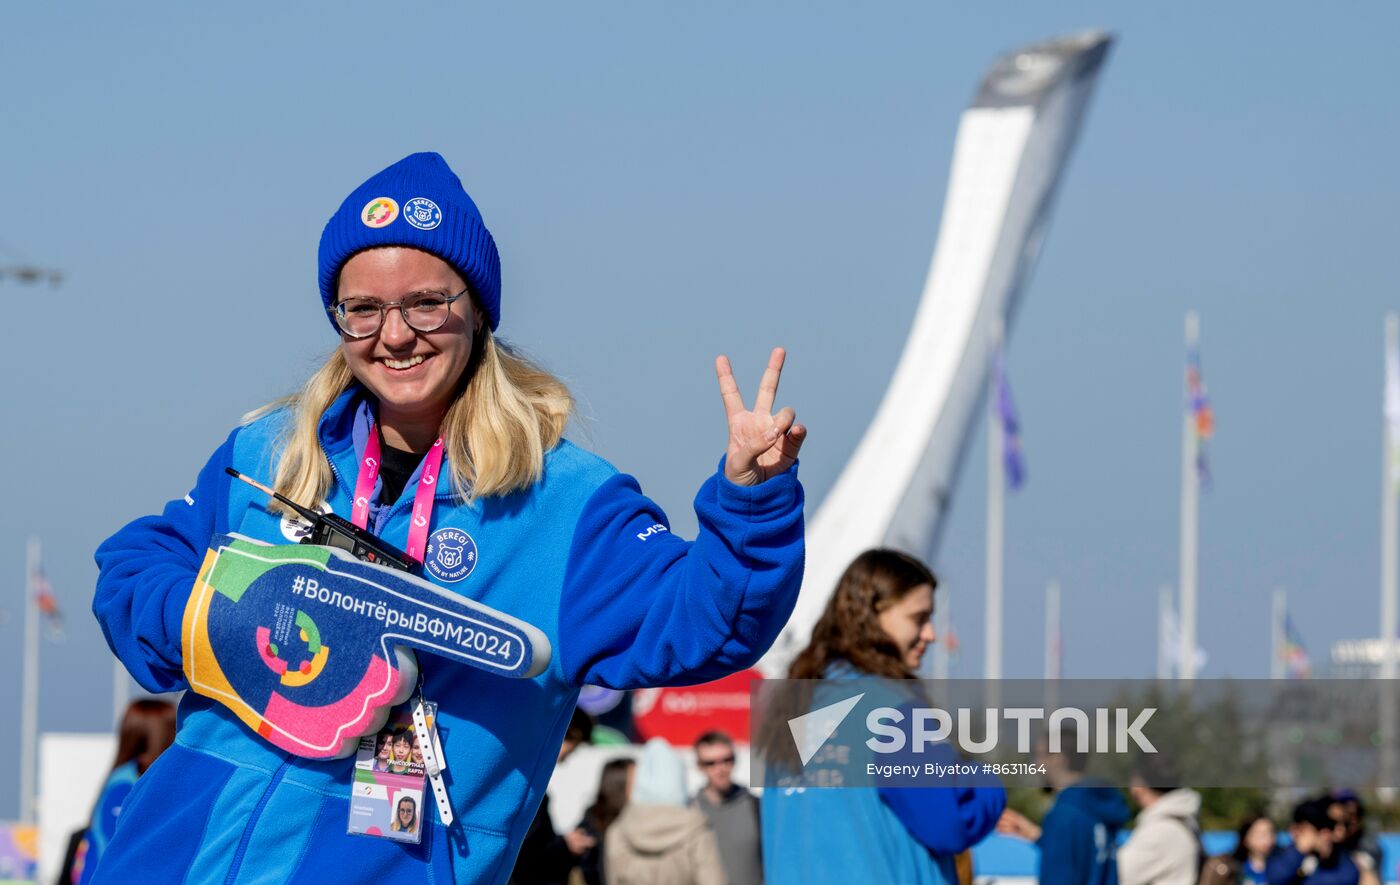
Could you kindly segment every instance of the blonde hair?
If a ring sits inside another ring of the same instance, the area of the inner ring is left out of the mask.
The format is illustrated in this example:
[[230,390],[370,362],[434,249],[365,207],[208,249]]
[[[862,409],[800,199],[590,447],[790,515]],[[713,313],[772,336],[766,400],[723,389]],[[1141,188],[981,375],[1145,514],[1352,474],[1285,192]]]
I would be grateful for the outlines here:
[[[531,486],[542,477],[544,454],[558,444],[575,406],[566,384],[494,338],[486,324],[481,325],[475,342],[473,357],[453,401],[443,418],[442,433],[454,493],[464,500],[507,494]],[[244,415],[245,424],[283,407],[290,411],[290,419],[276,448],[281,452],[273,484],[278,492],[298,503],[312,508],[328,498],[334,478],[317,433],[323,413],[355,380],[339,346],[299,391]],[[290,514],[290,509],[274,501],[275,510]]]

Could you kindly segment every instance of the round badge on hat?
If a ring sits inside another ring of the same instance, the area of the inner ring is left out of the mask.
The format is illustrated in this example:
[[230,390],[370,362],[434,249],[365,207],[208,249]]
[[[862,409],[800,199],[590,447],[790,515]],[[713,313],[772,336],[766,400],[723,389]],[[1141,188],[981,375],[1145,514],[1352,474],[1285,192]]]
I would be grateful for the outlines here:
[[410,200],[404,205],[404,218],[411,225],[418,229],[426,231],[434,229],[441,223],[442,217],[441,211],[437,204],[431,200],[423,197],[418,197]]
[[399,207],[396,201],[388,197],[378,197],[367,203],[361,213],[361,220],[365,226],[376,229],[384,227],[393,222],[399,213]]

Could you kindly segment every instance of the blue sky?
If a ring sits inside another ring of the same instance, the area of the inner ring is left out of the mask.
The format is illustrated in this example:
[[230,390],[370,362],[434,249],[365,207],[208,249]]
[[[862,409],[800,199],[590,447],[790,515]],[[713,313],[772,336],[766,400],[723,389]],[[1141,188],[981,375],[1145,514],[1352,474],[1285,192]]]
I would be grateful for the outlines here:
[[[88,731],[109,727],[108,656],[88,610],[95,546],[123,523],[181,494],[242,412],[290,390],[334,343],[315,296],[314,253],[321,225],[347,192],[371,173],[415,149],[442,151],[479,203],[504,255],[503,333],[569,381],[581,402],[580,440],[638,477],[684,533],[695,529],[688,501],[723,451],[724,425],[710,365],[726,351],[749,392],[773,343],[792,352],[781,396],[811,428],[801,474],[816,507],[877,406],[917,304],[937,228],[957,119],[986,67],[1003,51],[1048,36],[1101,26],[1119,35],[1060,195],[1046,250],[1011,336],[1009,366],[1022,416],[1030,484],[1007,503],[1007,676],[1039,675],[1044,583],[1062,582],[1068,676],[1151,675],[1157,586],[1176,580],[1183,313],[1201,311],[1204,373],[1216,406],[1215,489],[1201,500],[1201,639],[1211,657],[1205,675],[1263,676],[1267,671],[1269,591],[1282,585],[1311,652],[1376,630],[1383,313],[1400,305],[1394,260],[1400,138],[1390,43],[1400,17],[1394,4],[1241,3],[1229,5],[829,3],[709,4],[422,4],[409,13],[355,3],[203,9],[176,3],[11,10],[0,36],[7,130],[0,154],[8,174],[0,257],[62,267],[61,289],[2,284],[11,370],[0,446],[11,503],[0,516],[0,574],[12,576],[0,636],[18,674],[24,536],[44,537],[49,575],[69,615],[68,642],[44,648],[44,729]],[[937,562],[963,643],[962,676],[980,671],[985,447],[978,431]],[[0,699],[18,711],[18,677]]]

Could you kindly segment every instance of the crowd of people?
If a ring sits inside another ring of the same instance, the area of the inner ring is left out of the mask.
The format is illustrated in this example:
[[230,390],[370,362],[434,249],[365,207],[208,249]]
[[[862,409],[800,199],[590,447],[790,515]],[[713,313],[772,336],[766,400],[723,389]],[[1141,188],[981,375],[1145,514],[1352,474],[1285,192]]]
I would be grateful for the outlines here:
[[[996,820],[995,831],[1032,842],[1038,850],[1037,880],[1044,885],[1380,885],[1381,851],[1377,837],[1365,827],[1366,807],[1354,790],[1339,790],[1297,802],[1285,835],[1263,809],[1249,814],[1238,825],[1234,846],[1225,853],[1206,856],[1199,821],[1201,794],[1176,782],[1170,770],[1149,756],[1135,769],[1127,792],[1137,815],[1120,789],[1084,773],[1087,753],[1051,752],[1043,733],[1035,749],[1055,798],[1039,824],[1008,808]],[[841,842],[840,827],[818,828],[795,849],[772,840],[761,819],[764,802],[733,779],[734,739],[721,732],[707,732],[694,745],[695,763],[704,780],[701,789],[687,796],[681,756],[657,738],[647,744],[639,757],[614,758],[603,765],[595,798],[574,831],[556,836],[544,809],[522,850],[511,881],[515,885],[631,885],[635,883],[759,885],[765,881],[764,849],[784,859],[769,865],[768,881],[835,881],[814,870],[842,864],[841,847],[823,848],[813,842]],[[986,837],[985,826],[963,831],[963,842],[925,841],[922,834],[941,821],[903,819],[893,804],[889,820],[904,828],[911,845],[919,845],[932,862],[953,860],[949,879],[880,879],[874,871],[886,872],[878,842],[852,852],[850,861],[872,869],[870,881],[971,881],[971,863],[964,849]],[[841,820],[845,826],[869,838],[877,818]],[[572,736],[586,741],[587,716],[579,713]],[[1064,730],[1060,747],[1074,747],[1073,729]],[[847,799],[838,789],[827,798]]]
[[[1366,806],[1353,790],[1340,790],[1301,800],[1294,806],[1284,839],[1272,818],[1262,810],[1247,815],[1238,825],[1234,846],[1226,853],[1205,857],[1199,828],[1200,794],[1179,784],[1162,757],[1144,757],[1133,773],[1128,793],[1138,810],[1135,820],[1122,791],[1083,772],[1089,755],[1074,751],[1076,734],[1070,725],[1061,730],[1058,752],[1050,752],[1046,734],[1039,735],[1034,753],[1055,798],[1039,824],[1008,808],[997,818],[996,831],[1033,842],[1038,851],[1038,880],[1044,885],[1147,885],[1380,885],[1381,851],[1377,836],[1366,828]],[[690,794],[682,756],[661,739],[648,742],[637,756],[614,757],[602,765],[595,797],[574,829],[559,835],[553,828],[547,796],[531,825],[510,881],[515,885],[761,885],[765,880],[760,798],[733,778],[737,758],[734,738],[722,731],[709,731],[694,741],[694,763],[704,785]],[[120,725],[118,753],[87,828],[75,834],[59,883],[77,885],[87,882],[116,825],[124,799],[138,778],[173,741],[175,708],[163,701],[147,699],[132,703]],[[593,724],[588,715],[576,709],[559,752],[560,763],[589,740]],[[418,828],[418,808],[411,798],[400,799],[392,826],[397,830]],[[971,866],[954,864],[954,882],[969,882]],[[970,844],[981,838],[976,830],[966,835]],[[818,851],[813,856],[828,861],[833,855]]]
[[1200,793],[1183,785],[1162,756],[1143,756],[1134,770],[1128,792],[1138,810],[1129,830],[1131,811],[1117,788],[1085,774],[1087,754],[1075,751],[1074,733],[1062,732],[1059,752],[1051,753],[1043,737],[1037,748],[1037,758],[1045,765],[1047,786],[1055,798],[1039,826],[1017,811],[1007,810],[998,823],[997,831],[1033,842],[1038,850],[1038,880],[1044,885],[1083,883],[1090,885],[1379,885],[1381,866],[1380,842],[1365,827],[1365,806],[1354,791],[1341,790],[1301,800],[1293,807],[1287,839],[1281,839],[1273,819],[1262,809],[1248,815],[1238,825],[1234,847],[1226,853],[1207,856],[1200,836]]
[[[698,792],[689,794],[684,759],[666,742],[656,738],[646,743],[637,759],[630,756],[611,759],[602,766],[595,797],[574,829],[561,834],[554,831],[547,800],[535,817],[511,876],[513,885],[629,885],[647,883],[686,885],[761,885],[763,878],[757,797],[734,780],[735,746],[732,737],[718,730],[701,735],[694,745],[696,765],[706,781]],[[576,710],[558,760],[562,762],[587,740],[592,724],[588,716]]]
[[[1285,839],[1262,809],[1242,821],[1230,852],[1207,857],[1200,828],[1201,794],[1184,784],[1170,753],[1144,754],[1136,759],[1127,791],[1085,773],[1090,759],[1070,722],[1054,742],[1042,731],[1034,751],[1053,801],[1039,823],[1007,807],[999,784],[925,788],[794,790],[771,786],[758,798],[733,780],[734,744],[729,736],[711,731],[695,742],[695,758],[705,786],[687,798],[677,755],[658,740],[648,744],[639,761],[618,758],[604,765],[595,800],[574,832],[524,845],[513,882],[517,885],[556,883],[751,883],[892,882],[971,883],[970,849],[994,831],[1033,842],[1038,852],[1038,880],[1045,885],[1380,885],[1380,844],[1365,826],[1365,805],[1354,791],[1342,790],[1297,802]],[[922,563],[896,551],[874,550],[858,556],[843,576],[805,651],[794,661],[788,676],[805,680],[912,677],[935,637],[931,625],[937,579]],[[575,738],[586,739],[587,717],[577,712]],[[545,873],[537,862],[551,856],[557,862]],[[819,690],[808,706],[826,703]],[[566,740],[561,759],[577,744]]]

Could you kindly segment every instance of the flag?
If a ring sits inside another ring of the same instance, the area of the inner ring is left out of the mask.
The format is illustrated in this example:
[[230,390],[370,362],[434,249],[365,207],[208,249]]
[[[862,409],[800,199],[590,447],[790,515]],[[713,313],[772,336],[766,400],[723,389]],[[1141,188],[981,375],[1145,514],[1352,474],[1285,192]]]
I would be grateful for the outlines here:
[[1019,421],[1004,365],[1004,352],[998,347],[994,361],[994,377],[997,413],[1002,426],[1003,451],[1002,458],[1008,487],[1013,491],[1020,488],[1026,477],[1025,467],[1022,455],[1019,433]]
[[956,665],[960,660],[960,641],[954,628],[950,624],[945,634],[942,639],[950,666]]
[[1311,676],[1309,659],[1300,634],[1292,620],[1290,615],[1285,614],[1284,623],[1284,635],[1280,652],[1283,657],[1286,678],[1293,679],[1305,679]]
[[1197,454],[1196,465],[1199,484],[1204,488],[1210,488],[1212,480],[1204,443],[1213,436],[1214,424],[1213,412],[1201,370],[1199,349],[1193,345],[1188,351],[1186,371],[1186,380],[1189,400],[1188,404],[1193,420],[1197,441]]
[[1390,476],[1392,489],[1400,488],[1400,352],[1389,346],[1385,356],[1386,372],[1384,402],[1384,414],[1389,436],[1389,448]]
[[44,622],[50,639],[57,641],[65,636],[63,616],[41,563],[37,568],[33,578],[33,591],[35,595],[35,603]]
[[[1179,676],[1181,669],[1181,634],[1175,609],[1168,607],[1163,610],[1159,627],[1159,641],[1165,643],[1167,658],[1173,672]],[[1208,659],[1207,654],[1198,644],[1194,651],[1194,671],[1198,673],[1204,669]]]

